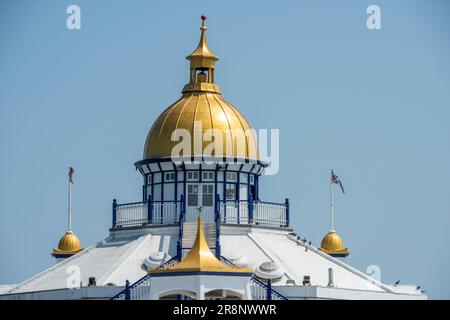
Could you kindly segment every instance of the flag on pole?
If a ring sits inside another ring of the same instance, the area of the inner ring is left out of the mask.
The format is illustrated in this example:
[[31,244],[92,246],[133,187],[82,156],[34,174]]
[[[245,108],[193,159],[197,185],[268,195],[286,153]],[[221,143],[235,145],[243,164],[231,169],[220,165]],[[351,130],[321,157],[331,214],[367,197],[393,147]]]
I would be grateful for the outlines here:
[[74,167],[69,167],[69,179],[70,183],[73,183],[73,177],[75,172],[73,168]]
[[337,184],[339,185],[343,193],[345,193],[343,185],[338,176],[334,174],[334,172],[332,169],[331,181],[332,183]]

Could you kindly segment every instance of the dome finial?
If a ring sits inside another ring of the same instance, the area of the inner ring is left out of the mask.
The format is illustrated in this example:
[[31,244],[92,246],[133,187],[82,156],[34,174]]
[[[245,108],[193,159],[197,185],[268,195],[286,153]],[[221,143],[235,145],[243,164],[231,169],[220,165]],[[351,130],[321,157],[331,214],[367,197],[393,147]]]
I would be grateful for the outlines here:
[[202,30],[202,31],[207,29],[205,23],[205,19],[206,21],[207,17],[206,15],[202,15],[201,18],[202,22],[202,26],[201,26],[200,30]]
[[[214,74],[215,62],[220,59],[210,51],[206,39],[206,32],[207,28],[205,22],[205,20],[208,18],[204,15],[201,16],[202,23],[200,28],[201,32],[200,40],[197,47],[192,54],[186,57],[190,62],[190,83],[196,83],[201,82],[214,83]],[[202,75],[200,79],[197,78],[197,74],[201,71]]]

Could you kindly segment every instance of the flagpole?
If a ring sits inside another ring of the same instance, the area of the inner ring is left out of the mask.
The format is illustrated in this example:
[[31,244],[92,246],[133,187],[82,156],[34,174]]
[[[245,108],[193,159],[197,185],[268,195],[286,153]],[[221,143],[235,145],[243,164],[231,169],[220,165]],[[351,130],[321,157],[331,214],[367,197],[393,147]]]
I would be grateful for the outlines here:
[[72,213],[71,202],[71,178],[69,173],[68,180],[68,231],[71,231],[71,217]]
[[333,187],[332,189],[333,183],[333,172],[331,168],[330,175],[330,231],[333,231],[334,229],[333,205]]

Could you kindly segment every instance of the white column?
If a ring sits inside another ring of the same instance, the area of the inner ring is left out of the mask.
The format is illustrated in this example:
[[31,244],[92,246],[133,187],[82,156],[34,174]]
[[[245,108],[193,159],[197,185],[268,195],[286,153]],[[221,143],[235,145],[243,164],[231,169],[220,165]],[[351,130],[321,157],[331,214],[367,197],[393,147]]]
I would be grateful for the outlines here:
[[198,285],[200,286],[198,286],[196,295],[197,295],[196,299],[199,300],[205,300],[205,286],[201,284]]

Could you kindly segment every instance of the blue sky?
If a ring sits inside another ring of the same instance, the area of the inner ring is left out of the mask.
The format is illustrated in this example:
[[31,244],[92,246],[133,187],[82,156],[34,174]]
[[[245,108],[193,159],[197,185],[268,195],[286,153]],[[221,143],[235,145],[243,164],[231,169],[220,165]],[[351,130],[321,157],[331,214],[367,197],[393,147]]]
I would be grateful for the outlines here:
[[[450,298],[448,268],[450,257],[448,232],[450,225],[450,51],[449,4],[445,1],[167,1],[79,1],[1,1],[0,9],[0,284],[17,283],[54,264],[50,252],[66,229],[66,168],[71,165],[77,170],[73,193],[74,229],[85,246],[93,244],[107,235],[111,220],[111,200],[116,197],[120,202],[140,201],[142,180],[132,164],[141,159],[146,135],[152,123],[162,110],[179,97],[182,86],[188,81],[188,62],[184,59],[196,46],[199,35],[200,14],[208,15],[208,44],[221,59],[217,64],[216,79],[225,97],[245,115],[254,128],[280,128],[280,172],[262,180],[262,198],[271,202],[290,198],[294,230],[318,246],[328,227],[328,189],[329,169],[334,168],[345,184],[348,193],[335,196],[335,225],[351,252],[347,262],[363,271],[370,265],[380,265],[382,282],[418,283],[433,298]],[[369,31],[366,27],[366,8],[373,3],[381,7],[382,30]],[[66,29],[66,7],[71,4],[80,5],[82,14],[81,30]]]

